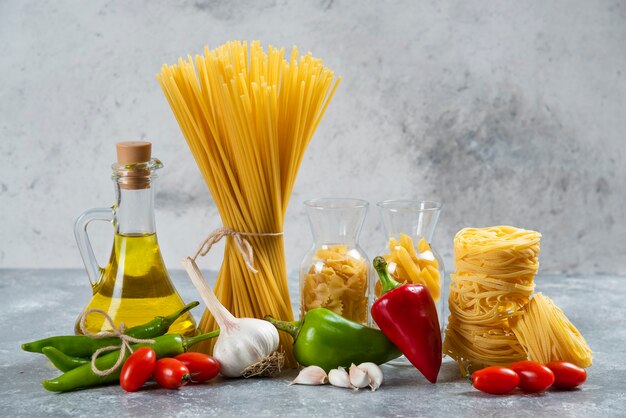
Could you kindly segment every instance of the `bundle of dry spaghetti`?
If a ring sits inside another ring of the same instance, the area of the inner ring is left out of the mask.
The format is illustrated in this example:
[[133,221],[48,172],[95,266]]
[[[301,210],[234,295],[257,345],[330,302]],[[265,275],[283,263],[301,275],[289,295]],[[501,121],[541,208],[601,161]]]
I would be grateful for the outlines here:
[[[256,274],[249,269],[232,236],[227,239],[224,258],[215,287],[216,294],[225,307],[238,317],[262,317],[269,315],[291,321],[293,316],[288,290],[282,233],[283,220],[297,173],[305,151],[330,102],[340,80],[322,62],[308,54],[299,58],[298,50],[294,47],[288,60],[284,56],[286,51],[268,46],[267,54],[258,42],[237,42],[228,43],[213,50],[206,48],[204,56],[179,60],[177,65],[163,67],[157,77],[216,204],[224,226],[233,231],[244,233],[253,251]],[[217,325],[206,310],[199,326],[202,331],[213,330]],[[284,339],[282,345],[292,366],[291,341]],[[195,347],[209,352],[210,345]]]
[[455,273],[451,275],[449,302],[450,314],[443,351],[459,362],[462,371],[478,369],[488,365],[505,365],[527,358],[526,353],[511,329],[509,321],[512,317],[521,314],[520,308],[527,304],[534,289],[534,277],[538,269],[538,260],[540,233],[508,226],[499,226],[487,228],[466,228],[458,232],[454,239]]

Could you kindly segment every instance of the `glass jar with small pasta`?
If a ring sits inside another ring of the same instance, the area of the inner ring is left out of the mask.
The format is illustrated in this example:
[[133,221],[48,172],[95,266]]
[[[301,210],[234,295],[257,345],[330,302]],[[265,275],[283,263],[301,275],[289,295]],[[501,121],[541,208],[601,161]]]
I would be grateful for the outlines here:
[[311,309],[322,307],[333,311],[350,320],[363,324],[369,324],[369,311],[368,307],[370,263],[367,256],[357,242],[369,205],[366,201],[357,199],[337,198],[325,198],[305,201],[305,205],[314,239],[314,244],[302,261],[300,272],[300,292],[301,318]]
[[[444,310],[445,306],[444,287],[444,279],[445,275],[443,261],[431,244],[433,235],[441,209],[441,203],[432,201],[408,200],[388,200],[377,203],[381,216],[385,237],[385,246],[378,254],[386,259],[391,276],[400,283],[407,283],[420,284],[428,289],[436,305],[440,327],[444,330]],[[372,302],[381,295],[381,280],[372,280],[371,287]],[[402,357],[390,362],[394,364],[411,364]]]

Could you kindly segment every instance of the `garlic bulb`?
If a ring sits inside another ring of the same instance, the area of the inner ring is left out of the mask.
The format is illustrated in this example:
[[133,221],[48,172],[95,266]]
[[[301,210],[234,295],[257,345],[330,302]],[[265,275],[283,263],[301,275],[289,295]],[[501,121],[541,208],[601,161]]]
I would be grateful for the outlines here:
[[369,385],[369,378],[367,373],[358,367],[354,364],[351,364],[349,371],[350,383],[356,388],[363,388]]
[[275,327],[267,321],[251,318],[244,318],[238,319],[233,316],[234,321],[221,323],[213,313],[220,327],[220,334],[214,347],[213,356],[220,364],[220,374],[229,377],[239,377],[246,368],[268,356],[278,349],[279,341],[279,336]]
[[209,310],[215,319],[220,329],[220,334],[214,347],[213,356],[221,364],[220,373],[227,377],[240,377],[246,368],[269,356],[278,349],[279,341],[279,335],[277,329],[269,322],[253,318],[236,318],[221,304],[211,289],[206,283],[197,265],[190,257],[183,259],[183,264],[194,285],[200,293]]
[[350,378],[348,374],[343,367],[338,367],[340,368],[330,370],[328,377],[329,383],[334,386],[348,388],[354,388],[350,382]]
[[300,371],[299,375],[289,384],[291,385],[295,384],[310,385],[324,385],[327,381],[327,375],[325,371],[320,367],[316,366],[308,366]]
[[357,367],[368,375],[369,385],[372,391],[375,391],[382,384],[383,380],[383,373],[380,367],[374,363],[366,362],[367,363],[362,363]]

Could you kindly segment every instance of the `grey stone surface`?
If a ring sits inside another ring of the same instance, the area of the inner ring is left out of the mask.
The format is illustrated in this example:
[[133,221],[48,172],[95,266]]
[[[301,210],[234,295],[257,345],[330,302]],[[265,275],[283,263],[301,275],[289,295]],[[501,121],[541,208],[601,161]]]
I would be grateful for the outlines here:
[[[455,363],[445,362],[436,385],[429,384],[414,368],[396,368],[384,366],[385,380],[379,391],[373,393],[363,390],[357,392],[328,386],[319,387],[287,386],[296,373],[292,370],[275,379],[232,380],[218,379],[208,384],[185,387],[175,391],[150,387],[135,393],[126,393],[117,385],[63,394],[47,393],[38,382],[58,375],[42,356],[19,350],[20,343],[49,336],[72,332],[76,317],[90,296],[85,274],[78,270],[4,270],[0,272],[0,415],[9,417],[26,416],[92,416],[109,417],[132,416],[264,416],[324,417],[339,416],[387,416],[498,417],[503,416],[550,417],[609,417],[626,416],[626,348],[625,307],[626,279],[614,276],[573,277],[541,275],[537,279],[538,289],[553,298],[585,336],[595,353],[594,364],[588,371],[588,380],[580,389],[571,391],[551,391],[541,394],[514,394],[503,396],[492,396],[475,391],[460,375]],[[174,272],[173,281],[186,301],[198,298],[183,272]]]
[[[0,0],[0,177],[0,215],[11,222],[0,222],[0,267],[82,267],[72,236],[72,222],[84,209],[113,204],[109,167],[114,158],[115,141],[136,138],[153,140],[155,154],[165,162],[157,198],[159,234],[167,264],[176,268],[181,257],[193,251],[207,232],[221,225],[216,210],[154,77],[161,65],[232,39],[256,39],[285,48],[295,44],[321,58],[344,79],[304,159],[285,223],[288,268],[296,269],[311,243],[302,203],[307,198],[330,196],[360,197],[372,201],[419,197],[442,198],[445,208],[433,243],[449,262],[452,252],[452,237],[461,227],[510,224],[542,231],[542,265],[546,272],[626,274],[626,227],[625,101],[626,95],[626,2],[617,0],[499,1],[470,0],[434,1],[349,1],[345,0],[279,1],[152,0],[76,1]],[[367,218],[362,242],[370,256],[384,245],[377,214],[372,210]],[[218,249],[211,257],[210,268],[217,269],[222,257]],[[111,247],[104,243],[101,259]]]

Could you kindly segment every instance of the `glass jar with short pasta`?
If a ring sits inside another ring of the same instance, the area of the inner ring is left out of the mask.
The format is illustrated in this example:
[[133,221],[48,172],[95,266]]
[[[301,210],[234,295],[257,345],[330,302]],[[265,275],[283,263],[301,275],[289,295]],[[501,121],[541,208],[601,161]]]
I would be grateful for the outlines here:
[[367,256],[357,242],[369,206],[368,202],[359,199],[339,198],[324,198],[305,201],[305,205],[315,243],[302,261],[300,272],[300,302],[302,319],[309,310],[322,307],[330,310],[350,320],[363,324],[369,323],[369,308],[368,310],[370,264]]
[[[444,311],[445,307],[444,286],[445,271],[442,259],[431,244],[433,235],[442,207],[441,203],[433,201],[409,200],[388,200],[377,203],[381,216],[385,237],[385,244],[383,248],[378,254],[386,259],[391,276],[397,281],[403,283],[411,283],[424,285],[429,291],[437,308],[439,324],[443,331],[445,325]],[[381,295],[381,281],[373,279],[371,285],[372,302]],[[409,363],[402,357],[400,361],[393,361],[397,364]]]

